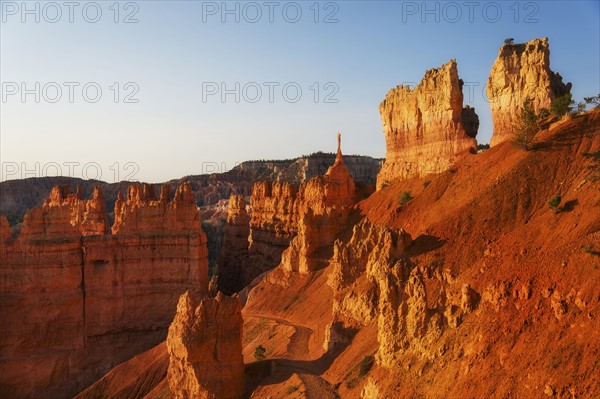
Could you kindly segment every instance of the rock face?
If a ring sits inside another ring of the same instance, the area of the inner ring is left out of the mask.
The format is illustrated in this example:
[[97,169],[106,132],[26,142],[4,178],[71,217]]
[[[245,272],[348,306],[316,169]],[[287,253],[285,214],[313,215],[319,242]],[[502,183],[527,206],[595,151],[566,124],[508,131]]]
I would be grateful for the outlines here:
[[486,90],[491,107],[494,129],[491,144],[493,146],[512,137],[519,112],[526,98],[530,98],[537,114],[542,108],[550,109],[551,101],[570,92],[571,84],[564,84],[560,75],[550,70],[549,47],[547,37],[520,44],[506,44],[501,47],[489,77]]
[[242,325],[241,304],[237,295],[229,297],[220,293],[213,299],[204,299],[197,305],[191,293],[187,292],[180,297],[175,317],[169,329],[166,343],[170,358],[167,376],[168,384],[176,399],[200,399],[204,398],[239,399],[244,395],[244,366],[242,354]]
[[282,265],[285,270],[303,273],[308,273],[316,268],[325,266],[331,255],[332,244],[341,232],[348,227],[352,214],[352,207],[356,202],[356,184],[345,166],[340,146],[340,136],[338,133],[338,148],[335,162],[323,176],[318,176],[301,185],[295,209],[298,219],[298,235],[291,241],[290,246],[282,255]]
[[4,243],[10,239],[11,235],[10,227],[9,224],[8,220],[5,216],[1,215],[0,216],[0,243],[4,244]]
[[87,200],[63,187],[54,188],[45,203],[26,214],[19,238],[4,240],[0,251],[0,291],[2,330],[0,341],[0,389],[2,397],[46,397],[51,398],[71,396],[96,380],[117,364],[157,344],[165,338],[179,295],[189,289],[198,294],[207,293],[207,260],[206,239],[200,225],[200,214],[188,187],[182,185],[171,201],[167,190],[159,198],[155,198],[148,187],[132,186],[128,198],[117,201],[112,235],[108,234],[101,189],[94,190],[92,199]]
[[479,124],[473,108],[463,109],[462,81],[458,78],[457,61],[453,60],[439,68],[427,71],[420,84],[413,89],[407,86],[399,86],[389,91],[379,108],[386,140],[386,159],[377,179],[378,190],[392,180],[398,178],[406,178],[441,172],[450,168],[457,153],[476,147],[475,133]]
[[297,219],[295,208],[297,193],[296,187],[292,183],[272,182],[260,182],[255,184],[250,201],[252,211],[250,223],[249,252],[249,260],[244,269],[244,280],[246,284],[262,273],[277,266],[281,260],[281,255],[297,232]]
[[[397,356],[407,353],[431,360],[440,355],[436,344],[445,329],[459,327],[464,315],[473,311],[478,306],[480,295],[468,285],[458,286],[452,277],[443,271],[429,265],[416,267],[407,255],[407,250],[412,244],[412,237],[404,231],[376,225],[366,219],[355,226],[350,240],[345,244],[340,240],[335,241],[334,254],[330,261],[332,268],[328,281],[334,292],[333,319],[326,336],[325,349],[329,349],[347,340],[352,330],[356,330],[377,319],[377,338],[379,345],[377,356],[378,363],[387,367],[398,367]],[[437,303],[428,302],[428,297],[433,292],[441,294]]]
[[219,262],[219,289],[226,294],[230,294],[240,291],[246,284],[244,266],[247,264],[250,229],[249,225],[250,217],[247,212],[246,207],[246,202],[243,196],[236,195],[230,197],[229,201],[228,210],[227,224],[224,229],[224,241]]

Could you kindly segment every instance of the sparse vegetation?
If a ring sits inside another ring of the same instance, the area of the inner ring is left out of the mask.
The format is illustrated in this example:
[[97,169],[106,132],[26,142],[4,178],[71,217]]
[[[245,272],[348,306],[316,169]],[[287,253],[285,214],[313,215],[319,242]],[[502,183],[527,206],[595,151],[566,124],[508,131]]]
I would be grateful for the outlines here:
[[372,355],[371,355],[363,357],[363,358],[359,364],[359,373],[358,373],[360,377],[363,377],[368,374],[372,367],[374,362],[374,359]]
[[490,144],[488,143],[484,144],[479,144],[477,145],[477,149],[478,151],[482,151],[489,150],[490,148]]
[[412,197],[410,192],[407,191],[403,192],[399,200],[399,205],[402,206],[409,202],[409,201],[414,198]]
[[296,302],[299,298],[299,296],[298,295],[294,295],[288,304],[286,304],[283,308],[284,311],[288,310],[292,304]]
[[254,354],[255,359],[258,360],[262,360],[266,358],[266,354],[267,350],[262,345],[258,345],[255,349]]
[[347,380],[345,384],[346,386],[346,388],[351,389],[355,388],[358,384],[359,380],[356,378],[352,378],[354,379]]
[[582,247],[586,253],[593,255],[600,256],[600,251],[596,251],[592,245],[586,244],[587,245],[583,245]]
[[432,182],[430,181],[426,181],[423,183],[423,187],[425,188],[429,186],[428,185]]
[[551,115],[549,110],[546,108],[541,108],[538,114],[538,119],[543,119],[547,118]]
[[600,150],[592,153],[583,153],[582,155],[587,158],[592,162],[587,168],[591,170],[590,181],[595,182],[600,181]]
[[293,393],[297,391],[298,390],[298,386],[294,386],[296,385],[292,386],[289,386],[286,391],[286,392],[288,395]]
[[596,95],[598,96],[588,97],[584,97],[584,100],[586,104],[597,106],[600,105],[600,94]]
[[540,129],[539,121],[540,117],[535,112],[530,98],[526,98],[520,111],[517,123],[514,129],[514,135],[512,143],[515,147],[523,149],[527,151],[533,148],[534,139]]
[[555,115],[560,117],[572,112],[575,103],[570,93],[569,93],[561,97],[556,98],[551,104],[551,113]]
[[556,214],[563,211],[563,209],[561,206],[562,198],[560,194],[558,194],[553,197],[552,197],[548,203],[550,208],[554,210]]

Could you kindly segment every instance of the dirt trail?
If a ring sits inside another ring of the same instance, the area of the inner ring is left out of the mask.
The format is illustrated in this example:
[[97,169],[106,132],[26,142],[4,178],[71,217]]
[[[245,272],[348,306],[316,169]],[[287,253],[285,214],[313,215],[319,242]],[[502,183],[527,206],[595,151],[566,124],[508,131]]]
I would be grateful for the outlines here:
[[292,327],[295,331],[291,337],[287,347],[287,354],[286,358],[273,360],[279,369],[288,369],[290,374],[296,374],[303,384],[305,388],[305,394],[307,399],[338,399],[339,397],[329,382],[319,375],[322,371],[319,359],[311,357],[309,346],[309,341],[314,331],[309,327],[297,324],[286,319],[272,316],[252,313],[248,313],[243,316],[273,321],[280,324]]

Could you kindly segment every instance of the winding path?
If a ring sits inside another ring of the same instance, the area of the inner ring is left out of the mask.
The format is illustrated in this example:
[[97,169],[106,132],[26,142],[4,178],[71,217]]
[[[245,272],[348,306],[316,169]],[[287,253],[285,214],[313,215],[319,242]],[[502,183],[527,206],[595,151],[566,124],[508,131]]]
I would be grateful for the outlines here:
[[288,369],[290,373],[296,373],[305,387],[306,391],[306,398],[311,399],[340,399],[329,382],[320,376],[322,369],[322,359],[312,359],[310,355],[309,346],[309,341],[314,331],[308,326],[300,325],[283,318],[253,313],[248,313],[243,316],[259,319],[268,320],[294,328],[295,332],[291,337],[286,350],[288,356],[284,359],[272,359],[277,368]]

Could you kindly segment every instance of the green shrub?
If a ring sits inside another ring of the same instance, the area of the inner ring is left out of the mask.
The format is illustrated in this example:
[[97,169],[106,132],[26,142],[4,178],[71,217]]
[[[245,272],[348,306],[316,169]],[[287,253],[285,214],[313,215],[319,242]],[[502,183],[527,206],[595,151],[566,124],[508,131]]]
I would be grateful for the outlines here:
[[368,374],[372,367],[374,362],[374,359],[372,355],[368,356],[363,357],[363,358],[359,364],[359,377],[363,377]]
[[289,394],[296,392],[298,390],[298,386],[289,386],[286,391],[288,395]]
[[566,114],[571,112],[574,104],[575,104],[570,93],[569,93],[561,97],[556,98],[551,104],[551,113],[557,116],[562,116]]
[[258,360],[262,360],[266,358],[266,350],[262,345],[258,345],[255,349],[254,354],[255,359]]
[[552,209],[557,213],[561,212],[564,209],[560,206],[562,199],[561,195],[558,194],[553,197],[552,197],[548,203],[550,208]]
[[426,181],[423,183],[423,187],[425,188],[429,186],[428,185],[432,182],[430,181]]
[[585,97],[584,100],[587,104],[595,105],[596,106],[600,105],[600,94],[596,95],[598,96],[590,97]]
[[356,387],[358,385],[359,381],[357,378],[354,378],[350,380],[347,380],[345,384],[347,389],[352,389]]
[[550,115],[550,111],[546,108],[541,108],[538,114],[538,119],[544,119],[549,117]]
[[410,192],[406,191],[404,192],[403,192],[399,200],[399,205],[401,206],[405,204],[410,201],[413,197],[412,197]]

